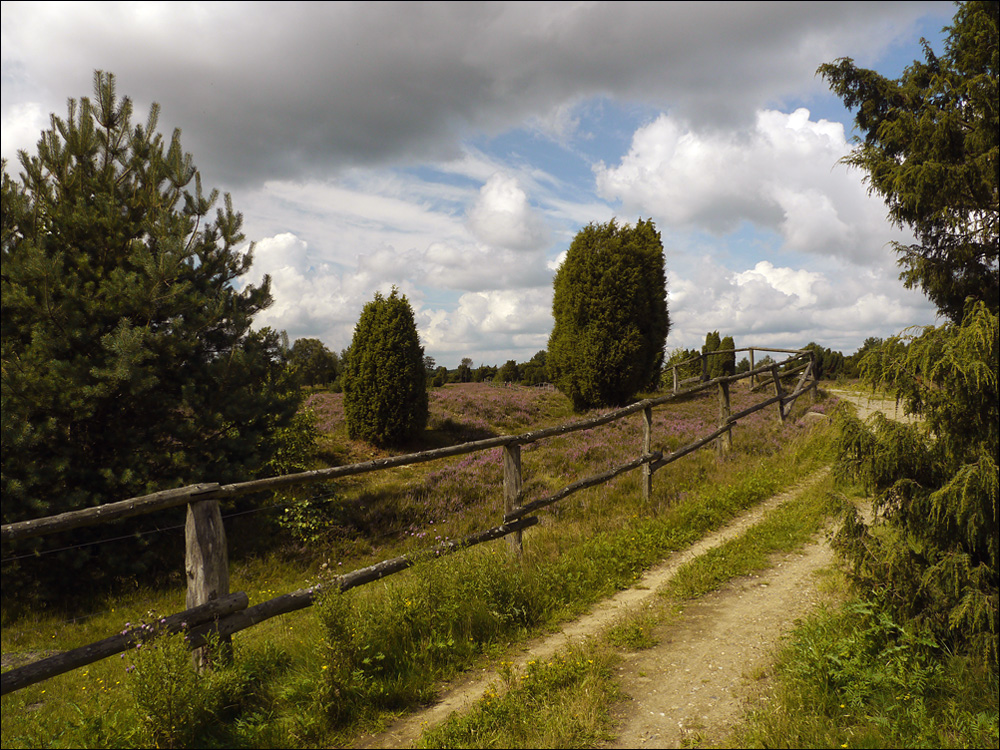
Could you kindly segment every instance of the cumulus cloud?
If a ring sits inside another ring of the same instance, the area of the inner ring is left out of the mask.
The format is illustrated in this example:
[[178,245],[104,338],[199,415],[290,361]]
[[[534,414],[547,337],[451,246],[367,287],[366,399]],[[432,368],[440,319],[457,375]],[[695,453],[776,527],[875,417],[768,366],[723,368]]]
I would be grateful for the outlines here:
[[808,109],[800,108],[789,114],[769,110],[760,112],[752,131],[725,133],[699,133],[666,113],[635,133],[631,148],[616,168],[600,164],[596,171],[597,190],[608,199],[620,201],[627,212],[645,213],[674,226],[696,228],[717,234],[732,232],[744,221],[780,234],[786,251],[845,258],[856,264],[884,263],[882,250],[889,239],[907,239],[900,231],[887,237],[884,206],[878,198],[869,196],[859,173],[839,163],[850,151],[841,123],[810,120]]
[[37,102],[25,102],[13,105],[5,111],[0,119],[0,156],[8,161],[8,168],[16,174],[19,167],[17,152],[22,149],[32,152],[41,132],[49,125],[49,116]]
[[543,219],[536,210],[531,207],[526,194],[516,179],[508,175],[498,173],[491,176],[482,188],[479,196],[469,215],[469,228],[478,239],[487,244],[512,250],[540,250],[548,244],[549,234]]
[[552,293],[550,288],[522,290],[496,290],[462,294],[454,310],[429,309],[418,315],[421,337],[427,347],[435,351],[452,355],[455,362],[466,356],[486,364],[497,364],[512,358],[524,361],[536,351],[546,348],[549,333],[552,325],[551,306]]
[[672,325],[667,347],[699,348],[707,331],[718,330],[724,335],[733,335],[738,346],[757,345],[774,345],[788,348],[816,341],[827,347],[851,353],[870,335],[884,337],[898,332],[916,320],[928,320],[931,306],[921,294],[905,289],[892,278],[879,273],[848,271],[843,265],[835,264],[823,272],[774,265],[767,261],[759,261],[753,268],[730,273],[710,259],[704,259],[699,268],[682,275],[674,271],[668,272],[668,303]]
[[349,343],[358,317],[364,304],[373,298],[375,291],[387,292],[392,284],[379,283],[362,269],[346,272],[311,257],[307,244],[292,233],[283,233],[254,243],[254,261],[251,271],[245,279],[247,283],[259,284],[265,275],[270,276],[273,304],[256,317],[255,326],[287,331],[292,339],[303,337],[318,337],[335,350],[346,347]]
[[[489,363],[526,358],[545,345],[551,325],[551,277],[577,229],[588,222],[650,215],[669,242],[672,339],[699,344],[707,329],[787,339],[833,337],[823,344],[889,332],[865,328],[917,321],[928,311],[887,272],[885,210],[837,160],[848,150],[842,125],[779,108],[827,91],[814,72],[819,64],[847,54],[864,66],[911,31],[915,20],[931,12],[947,22],[955,11],[951,3],[359,3],[287,3],[278,4],[80,3],[4,4],[2,27],[2,155],[33,146],[49,112],[65,114],[65,99],[90,94],[94,68],[116,73],[119,93],[133,96],[140,119],[154,99],[162,105],[160,131],[179,126],[207,185],[231,190],[249,239],[258,239],[253,275],[271,274],[275,303],[256,323],[322,339],[334,349],[346,346],[361,308],[377,292],[396,285],[412,300],[423,342],[433,356],[471,356]],[[754,226],[751,251],[734,252],[732,238]]]

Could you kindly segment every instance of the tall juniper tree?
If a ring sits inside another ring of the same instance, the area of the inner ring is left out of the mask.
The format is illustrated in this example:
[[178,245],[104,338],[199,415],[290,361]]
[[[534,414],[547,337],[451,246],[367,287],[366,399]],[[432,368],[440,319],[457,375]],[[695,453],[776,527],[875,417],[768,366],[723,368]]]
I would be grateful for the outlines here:
[[660,236],[652,221],[638,221],[635,226],[619,225],[613,220],[605,225],[590,224],[576,235],[554,280],[553,314],[554,326],[549,339],[546,367],[554,384],[571,399],[576,410],[605,405],[616,406],[625,404],[641,390],[655,387],[663,361],[666,338],[669,330],[663,248]]
[[[182,151],[178,130],[167,142],[157,131],[158,106],[154,104],[145,123],[134,123],[131,100],[116,96],[114,75],[96,72],[93,99],[70,100],[66,119],[54,115],[33,156],[21,151],[19,180],[9,176],[4,162],[2,182],[2,515],[5,523],[81,508],[199,481],[229,482],[254,476],[275,456],[276,432],[291,422],[300,398],[286,379],[280,342],[275,333],[250,329],[254,315],[271,303],[268,278],[259,287],[239,283],[253,262],[251,252],[242,252],[241,219],[227,195],[212,217],[218,191],[205,195],[191,156]],[[92,566],[86,549],[67,561],[77,571],[113,568],[113,549],[103,548],[104,565]],[[134,573],[144,560],[132,550],[115,574]]]
[[996,670],[998,649],[998,423],[998,249],[1000,245],[1000,124],[998,120],[998,32],[1000,4],[993,2],[960,2],[940,58],[925,44],[925,60],[914,62],[898,81],[889,80],[846,59],[819,69],[848,106],[857,109],[856,124],[865,136],[847,161],[865,170],[873,190],[885,198],[891,219],[914,230],[918,244],[900,248],[903,280],[910,286],[920,286],[948,319],[946,324],[868,345],[860,365],[864,380],[895,395],[908,411],[923,419],[910,427],[879,418],[869,424],[846,418],[842,435],[840,466],[875,492],[876,532],[855,518],[846,525],[841,541],[865,590],[899,616],[922,623],[953,651],[969,651]]
[[412,309],[406,297],[394,288],[388,298],[377,292],[374,299],[365,305],[355,329],[342,378],[343,382],[345,415],[349,437],[364,440],[378,446],[395,446],[416,438],[425,429],[429,412],[424,351],[420,344]]

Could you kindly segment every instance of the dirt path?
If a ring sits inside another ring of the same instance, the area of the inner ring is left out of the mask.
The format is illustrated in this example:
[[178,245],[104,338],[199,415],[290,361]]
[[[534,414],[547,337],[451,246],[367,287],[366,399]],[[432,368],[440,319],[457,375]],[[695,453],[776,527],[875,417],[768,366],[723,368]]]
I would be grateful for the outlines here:
[[856,408],[857,416],[863,421],[877,411],[881,412],[890,418],[905,423],[911,423],[917,420],[912,416],[904,413],[902,405],[898,405],[894,400],[875,397],[860,392],[834,388],[825,388],[828,392],[835,395],[839,398],[851,402]]
[[[762,576],[741,579],[690,606],[680,617],[661,627],[659,646],[628,656],[619,676],[625,692],[634,698],[620,717],[623,726],[614,747],[675,747],[694,730],[716,737],[738,717],[744,676],[764,662],[781,633],[811,606],[815,590],[813,572],[831,563],[832,557],[826,543],[815,543],[800,553],[788,555]],[[786,493],[771,498],[726,526],[647,572],[637,585],[596,606],[588,615],[565,625],[559,633],[527,643],[514,663],[520,669],[529,659],[546,660],[570,642],[597,635],[626,611],[651,601],[684,563],[741,534],[775,508],[822,479],[829,469],[818,471]],[[355,747],[382,748],[411,746],[424,729],[442,722],[454,711],[469,708],[499,676],[494,671],[471,672],[445,689],[438,703],[402,718],[381,733],[360,738]]]
[[624,692],[633,697],[618,717],[622,723],[616,739],[609,747],[622,748],[648,747],[673,748],[722,743],[743,714],[745,701],[755,690],[755,682],[767,669],[784,634],[817,603],[816,572],[834,563],[833,553],[824,539],[810,544],[802,551],[786,555],[765,573],[735,580],[722,589],[699,599],[685,609],[682,619],[660,626],[657,647],[626,655],[619,679]]

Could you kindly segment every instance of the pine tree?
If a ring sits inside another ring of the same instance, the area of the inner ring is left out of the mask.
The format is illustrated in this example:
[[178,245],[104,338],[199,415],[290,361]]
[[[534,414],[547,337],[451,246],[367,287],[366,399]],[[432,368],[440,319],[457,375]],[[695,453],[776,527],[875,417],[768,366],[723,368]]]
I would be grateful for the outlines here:
[[397,446],[418,437],[426,426],[429,411],[423,348],[420,344],[412,310],[406,297],[394,288],[388,298],[377,292],[373,301],[366,304],[356,326],[343,376],[344,406],[349,436],[353,439],[361,439],[378,446]]
[[553,383],[572,400],[575,409],[580,410],[603,405],[616,406],[625,404],[641,390],[655,387],[663,361],[665,341],[669,330],[662,241],[652,222],[639,220],[635,226],[620,226],[613,220],[604,225],[590,224],[576,235],[554,280],[553,316],[554,326],[549,341],[546,366]]
[[[70,100],[66,120],[52,115],[52,128],[43,133],[33,157],[22,151],[20,180],[11,179],[3,163],[2,204],[2,501],[4,523],[81,508],[199,481],[231,482],[253,477],[277,451],[275,431],[291,422],[300,398],[286,378],[279,335],[251,330],[252,317],[270,303],[269,282],[236,290],[236,283],[251,267],[252,252],[240,252],[242,217],[233,210],[228,194],[213,218],[209,217],[219,194],[205,195],[191,157],[182,150],[178,130],[167,143],[156,130],[159,107],[154,104],[145,123],[133,124],[131,100],[117,97],[114,76],[97,71],[94,78],[95,99]],[[83,568],[90,557],[80,551],[71,565]]]

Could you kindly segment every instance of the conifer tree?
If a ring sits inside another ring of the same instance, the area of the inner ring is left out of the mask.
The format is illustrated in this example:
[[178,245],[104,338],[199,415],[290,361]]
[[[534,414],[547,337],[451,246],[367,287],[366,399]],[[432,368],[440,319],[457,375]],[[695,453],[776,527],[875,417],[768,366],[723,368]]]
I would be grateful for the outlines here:
[[906,287],[921,288],[945,315],[958,324],[964,317],[968,296],[982,301],[995,313],[1000,305],[1000,110],[998,34],[1000,3],[994,2],[960,2],[942,56],[938,57],[924,40],[925,60],[913,62],[896,81],[869,70],[856,67],[848,57],[820,66],[819,71],[848,107],[856,110],[856,125],[864,137],[845,162],[864,170],[871,191],[885,199],[892,222],[912,229],[918,242],[912,245],[895,244]]
[[[204,194],[192,157],[181,149],[179,130],[167,141],[157,131],[158,106],[154,104],[145,123],[133,123],[131,100],[116,96],[114,75],[98,71],[94,77],[94,99],[70,100],[66,119],[52,116],[52,127],[39,139],[36,156],[20,152],[21,178],[13,179],[2,164],[2,509],[4,523],[86,507],[200,481],[230,482],[253,477],[276,452],[275,431],[291,422],[300,398],[285,374],[280,338],[273,331],[251,331],[253,316],[270,304],[269,280],[237,289],[237,282],[251,267],[252,252],[240,252],[242,216],[233,210],[228,194],[212,218],[218,193]],[[82,570],[89,558],[81,550],[71,564]]]
[[728,335],[720,341],[719,351],[724,351],[729,353],[717,355],[717,357],[720,361],[720,375],[733,375],[736,371],[736,362],[735,343],[733,337]]
[[614,220],[604,225],[590,224],[576,235],[554,280],[553,316],[554,326],[549,341],[546,367],[553,383],[572,400],[575,410],[604,405],[613,406],[624,405],[641,390],[655,387],[663,361],[665,341],[669,330],[662,241],[652,222],[639,220],[635,226],[620,226]]
[[708,357],[706,369],[707,376],[710,380],[719,377],[722,373],[722,362],[719,356],[714,356],[713,353],[719,350],[721,346],[721,339],[718,331],[712,331],[707,333],[705,343],[702,348],[702,354]]
[[895,396],[907,412],[922,418],[917,424],[903,425],[877,417],[867,423],[844,417],[839,464],[843,472],[862,480],[874,494],[874,530],[854,516],[845,526],[839,540],[866,595],[897,617],[918,622],[952,653],[969,652],[996,672],[998,664],[998,430],[998,249],[1000,245],[998,88],[1000,4],[993,2],[960,2],[941,58],[925,43],[925,62],[914,62],[897,82],[855,67],[849,59],[819,68],[848,106],[858,108],[856,123],[865,137],[848,161],[865,170],[873,190],[885,198],[891,219],[913,229],[919,244],[899,248],[905,284],[922,288],[950,322],[903,337],[866,341],[860,367],[864,381]]
[[420,344],[412,309],[406,297],[394,288],[388,298],[377,292],[373,301],[366,304],[356,326],[343,376],[344,404],[348,433],[351,438],[364,440],[378,446],[393,446],[400,445],[419,436],[426,426],[429,412],[424,351]]

